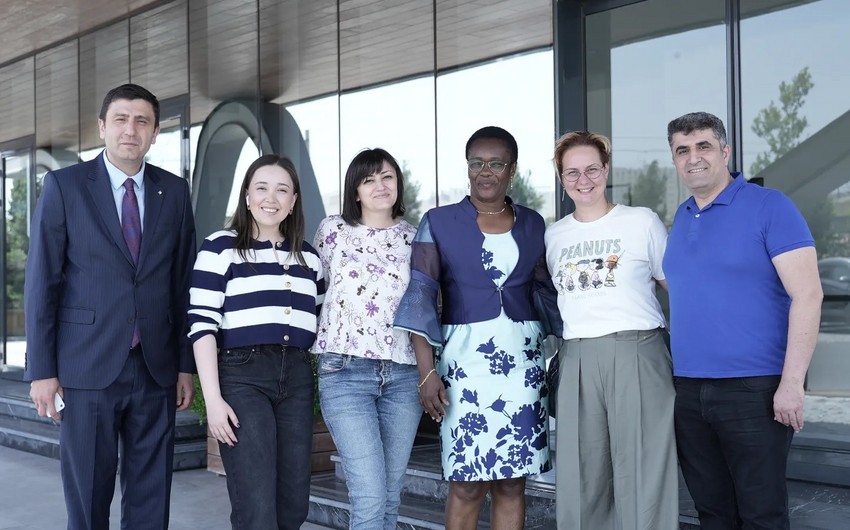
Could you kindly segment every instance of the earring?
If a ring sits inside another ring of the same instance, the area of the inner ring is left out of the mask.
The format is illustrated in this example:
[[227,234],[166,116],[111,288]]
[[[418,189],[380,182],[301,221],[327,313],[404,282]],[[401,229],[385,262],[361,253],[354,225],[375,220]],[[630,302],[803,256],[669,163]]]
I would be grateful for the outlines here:
[[562,187],[562,201],[566,200],[566,188],[564,187]]
[[513,176],[511,176],[509,183],[509,191],[513,190],[512,189],[513,180]]

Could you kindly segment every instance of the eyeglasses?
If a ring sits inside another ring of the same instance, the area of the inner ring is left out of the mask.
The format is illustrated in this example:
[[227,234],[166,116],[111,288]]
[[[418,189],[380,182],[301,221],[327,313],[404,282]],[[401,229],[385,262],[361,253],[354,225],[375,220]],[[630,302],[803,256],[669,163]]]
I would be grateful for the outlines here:
[[483,170],[485,166],[489,167],[490,171],[495,174],[499,174],[503,173],[508,165],[508,163],[501,160],[491,160],[486,162],[479,159],[469,159],[467,163],[469,171],[475,174],[479,173]]
[[600,177],[603,171],[603,168],[598,166],[591,166],[586,168],[583,172],[575,169],[569,169],[564,171],[562,175],[564,179],[570,182],[575,182],[579,180],[582,175],[584,175],[591,180],[595,180]]

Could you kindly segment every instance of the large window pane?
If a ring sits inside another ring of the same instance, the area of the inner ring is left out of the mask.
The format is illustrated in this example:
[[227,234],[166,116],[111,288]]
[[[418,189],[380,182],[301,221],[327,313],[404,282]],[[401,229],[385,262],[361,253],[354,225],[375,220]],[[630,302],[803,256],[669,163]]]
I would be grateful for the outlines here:
[[464,69],[439,76],[437,80],[438,203],[442,205],[457,202],[468,193],[468,182],[465,161],[465,145],[470,135],[481,127],[492,125],[499,126],[510,132],[517,140],[519,155],[517,173],[514,178],[513,189],[508,192],[514,201],[539,211],[549,223],[555,218],[555,175],[552,163],[552,154],[554,146],[554,108],[553,53],[548,50],[513,57]]
[[[807,388],[816,393],[849,393],[850,389],[846,360],[850,347],[850,171],[850,145],[850,57],[845,53],[824,52],[850,49],[850,5],[841,0],[826,0],[798,3],[775,0],[767,3],[775,7],[741,21],[743,150],[745,175],[763,178],[765,186],[778,189],[789,195],[803,213],[815,238],[825,299],[821,316],[821,332],[808,375]],[[835,421],[826,416],[822,421]]]
[[[326,214],[336,214],[341,212],[341,175],[339,149],[340,136],[339,117],[339,96],[333,95],[302,103],[287,105],[285,109],[297,123],[301,137],[306,145],[307,152],[318,187],[321,192],[321,199]],[[311,239],[313,234],[306,234]]]
[[708,111],[724,119],[727,115],[725,2],[721,0],[702,1],[698,10],[673,10],[667,0],[649,0],[622,8],[588,16],[586,20],[588,129],[610,136],[613,146],[610,192],[615,202],[651,207],[666,221],[671,222],[677,206],[689,194],[676,176],[666,138],[666,127],[669,120],[691,111]]
[[399,162],[405,177],[405,203],[407,210],[405,217],[411,224],[417,225],[422,215],[436,204],[434,109],[434,82],[431,76],[344,95],[340,100],[341,112],[340,128],[341,174],[343,178],[348,165],[353,157],[364,148],[381,147],[390,152]]

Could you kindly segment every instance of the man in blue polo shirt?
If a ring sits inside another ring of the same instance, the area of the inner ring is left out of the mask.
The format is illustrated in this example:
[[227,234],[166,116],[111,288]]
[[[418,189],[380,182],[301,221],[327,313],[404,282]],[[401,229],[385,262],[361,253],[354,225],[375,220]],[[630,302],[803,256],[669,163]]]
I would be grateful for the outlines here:
[[668,140],[679,177],[693,194],[676,212],[663,263],[670,293],[671,333],[676,396],[675,427],[681,469],[698,511],[702,530],[755,529],[789,529],[785,472],[792,435],[803,427],[804,378],[816,343],[822,297],[813,238],[802,215],[789,198],[779,192],[748,183],[740,173],[730,174],[727,168],[730,152],[722,120],[710,114],[698,111],[675,119],[668,124]]

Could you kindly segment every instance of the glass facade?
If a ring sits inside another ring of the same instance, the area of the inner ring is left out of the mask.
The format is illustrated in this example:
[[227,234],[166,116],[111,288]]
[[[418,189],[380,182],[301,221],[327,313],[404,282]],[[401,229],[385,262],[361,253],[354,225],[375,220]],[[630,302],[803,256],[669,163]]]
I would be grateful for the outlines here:
[[[653,207],[668,224],[687,191],[677,180],[666,141],[666,121],[693,109],[710,111],[726,120],[735,157],[730,168],[787,193],[806,215],[817,241],[825,297],[820,338],[807,385],[812,394],[850,395],[850,181],[847,139],[850,135],[850,59],[847,55],[850,6],[843,0],[707,0],[690,10],[671,0],[618,1],[500,0],[494,2],[389,0],[174,0],[98,25],[95,29],[0,66],[0,157],[3,163],[2,328],[5,364],[22,366],[24,326],[21,303],[29,221],[43,172],[95,157],[102,148],[96,120],[105,91],[127,81],[148,86],[163,102],[162,131],[148,158],[191,181],[199,238],[221,228],[233,210],[238,186],[247,165],[260,153],[277,152],[291,157],[298,167],[308,219],[308,239],[322,216],[340,211],[341,183],[349,161],[363,147],[384,147],[397,158],[405,172],[408,218],[414,223],[432,206],[455,202],[465,195],[464,146],[469,134],[485,125],[500,125],[513,133],[519,142],[519,169],[512,196],[552,221],[565,212],[551,160],[554,139],[564,130],[584,128],[610,135],[615,148],[609,190],[616,202]],[[575,14],[570,21],[559,17],[560,10]],[[556,53],[560,41],[573,46]]]
[[[804,2],[772,1],[741,3],[735,17],[728,13],[726,0],[703,2],[700,10],[673,10],[669,1],[648,0],[588,15],[585,20],[587,128],[610,135],[614,148],[610,192],[616,202],[651,207],[669,224],[678,205],[690,194],[676,176],[666,140],[666,124],[672,118],[698,109],[710,112],[725,120],[733,153],[729,168],[789,195],[806,217],[816,241],[825,299],[822,310],[821,333],[808,376],[807,389],[814,393],[850,393],[848,352],[850,348],[850,179],[846,138],[850,128],[850,57],[819,53],[821,49],[844,49],[850,42],[844,29],[850,21],[850,8],[839,0]],[[739,39],[728,39],[729,31],[738,31]],[[739,79],[733,61],[740,65]]]
[[341,183],[349,161],[364,147],[383,147],[395,156],[405,171],[409,221],[417,223],[426,209],[458,200],[465,194],[464,145],[469,135],[482,126],[499,124],[518,137],[522,183],[514,198],[539,210],[550,220],[555,218],[555,182],[551,162],[551,145],[555,136],[552,55],[552,0],[500,0],[484,10],[469,1],[320,0],[309,2],[290,0],[213,0],[206,2],[174,1],[154,5],[31,55],[0,66],[0,150],[6,163],[5,298],[5,362],[12,367],[23,365],[24,326],[20,303],[26,254],[28,220],[43,172],[97,157],[103,147],[96,122],[102,99],[109,89],[127,81],[144,85],[156,94],[162,103],[161,132],[147,159],[191,180],[199,238],[221,228],[232,213],[239,184],[247,166],[260,153],[277,152],[293,158],[299,171],[310,239],[321,217],[340,211]]

